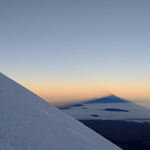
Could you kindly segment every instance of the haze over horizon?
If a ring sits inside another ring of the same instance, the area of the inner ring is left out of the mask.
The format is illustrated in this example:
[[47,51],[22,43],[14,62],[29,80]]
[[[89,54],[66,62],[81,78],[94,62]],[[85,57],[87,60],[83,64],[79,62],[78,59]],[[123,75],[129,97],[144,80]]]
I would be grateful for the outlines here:
[[28,0],[24,1],[22,0],[6,1],[2,0],[0,3],[0,17],[1,21],[0,32],[1,49],[0,60],[1,72],[4,74],[50,102],[55,101],[59,102],[65,100],[77,100],[103,96],[111,93],[122,98],[134,101],[150,100],[150,45],[149,41],[150,37],[150,0],[128,0],[124,1],[116,0],[112,1],[98,0],[92,1],[88,0],[76,1],[45,0],[41,1],[34,0],[30,1]]

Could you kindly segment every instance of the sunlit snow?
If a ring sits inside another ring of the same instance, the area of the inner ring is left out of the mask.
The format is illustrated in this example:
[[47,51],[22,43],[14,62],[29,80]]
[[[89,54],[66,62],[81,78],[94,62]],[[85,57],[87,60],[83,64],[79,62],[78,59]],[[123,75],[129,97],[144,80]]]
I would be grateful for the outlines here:
[[0,149],[5,150],[120,150],[120,148],[115,145],[101,136],[85,126],[81,123],[69,116],[64,113],[55,107],[51,105],[36,95],[7,77],[0,73]]

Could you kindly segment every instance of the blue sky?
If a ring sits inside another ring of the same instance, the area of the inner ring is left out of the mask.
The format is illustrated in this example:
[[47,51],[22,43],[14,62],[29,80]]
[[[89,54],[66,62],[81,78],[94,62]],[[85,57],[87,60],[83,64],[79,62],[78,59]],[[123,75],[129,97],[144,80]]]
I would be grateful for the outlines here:
[[0,34],[1,51],[0,60],[1,72],[23,85],[34,92],[50,101],[56,100],[58,101],[66,99],[80,99],[101,96],[104,91],[108,91],[118,96],[129,99],[140,100],[150,99],[150,20],[149,16],[150,12],[150,0],[128,0],[124,1],[118,0],[77,0],[73,1],[69,0],[28,0],[24,1],[22,0],[6,1],[2,0],[0,3],[0,21],[1,19]]

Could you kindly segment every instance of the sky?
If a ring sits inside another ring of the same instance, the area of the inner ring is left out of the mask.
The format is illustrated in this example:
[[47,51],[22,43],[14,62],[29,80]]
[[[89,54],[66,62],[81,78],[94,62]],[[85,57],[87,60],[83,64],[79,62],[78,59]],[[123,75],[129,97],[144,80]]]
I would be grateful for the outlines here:
[[2,73],[11,78],[51,103],[87,99],[111,94],[134,101],[143,100],[141,101],[150,100],[150,18],[150,1],[148,0],[89,0],[15,0],[1,0],[0,3],[0,67]]

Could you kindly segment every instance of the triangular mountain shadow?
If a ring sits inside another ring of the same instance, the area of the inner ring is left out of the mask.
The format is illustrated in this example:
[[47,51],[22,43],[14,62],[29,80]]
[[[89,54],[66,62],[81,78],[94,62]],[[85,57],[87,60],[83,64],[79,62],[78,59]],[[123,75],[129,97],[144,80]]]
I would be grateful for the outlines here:
[[68,107],[62,107],[58,109],[64,110],[65,109],[69,109],[73,107],[81,107],[85,105],[86,104],[94,104],[98,103],[96,104],[101,103],[133,103],[129,101],[118,97],[112,94],[112,95],[101,98],[95,99],[89,101],[76,104],[67,106]]
[[134,103],[118,97],[114,95],[111,95],[106,97],[92,100],[74,105],[68,106],[69,107],[59,108],[62,110],[73,117],[79,120],[86,119],[93,119],[112,120],[129,120],[142,122],[146,121],[150,122],[150,115],[149,117],[150,110],[147,108],[141,106]]
[[131,103],[131,102],[124,99],[118,97],[114,95],[110,95],[110,96],[105,97],[92,100],[91,101],[85,102],[82,104],[96,103]]

